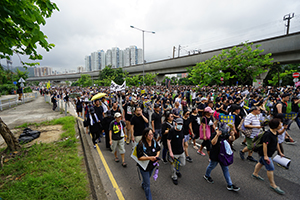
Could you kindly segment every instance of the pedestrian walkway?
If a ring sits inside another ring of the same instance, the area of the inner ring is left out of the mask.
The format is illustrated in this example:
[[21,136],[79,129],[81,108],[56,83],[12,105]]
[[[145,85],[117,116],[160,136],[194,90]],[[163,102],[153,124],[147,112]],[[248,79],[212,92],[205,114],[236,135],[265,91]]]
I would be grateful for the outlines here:
[[[47,120],[51,120],[57,118],[65,116],[59,112],[56,112],[52,111],[52,106],[49,104],[45,103],[44,97],[38,94],[36,99],[30,102],[16,106],[16,107],[5,110],[1,112],[0,113],[2,119],[7,125],[10,129],[12,129],[17,126],[21,125],[25,123],[39,123]],[[4,141],[2,137],[0,137],[0,143],[1,145]]]
[[38,94],[38,92],[33,92],[29,93],[24,93],[21,101],[17,98],[19,98],[19,95],[2,95],[0,98],[0,111],[16,106],[20,104],[22,104],[33,100],[37,98]]

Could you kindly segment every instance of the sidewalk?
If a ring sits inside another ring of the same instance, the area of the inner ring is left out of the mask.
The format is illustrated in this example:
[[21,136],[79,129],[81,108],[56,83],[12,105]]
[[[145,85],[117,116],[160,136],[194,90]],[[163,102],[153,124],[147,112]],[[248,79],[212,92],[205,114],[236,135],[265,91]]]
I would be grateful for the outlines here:
[[[60,114],[60,112],[56,112],[52,111],[52,105],[49,104],[45,102],[44,97],[38,94],[37,99],[34,100],[30,102],[19,105],[13,108],[8,109],[1,112],[0,111],[0,116],[10,129],[12,129],[17,126],[21,125],[25,123],[39,123],[47,120],[51,120],[55,118],[59,118],[64,116],[64,114]],[[4,141],[2,137],[0,137],[0,143],[1,145]]]

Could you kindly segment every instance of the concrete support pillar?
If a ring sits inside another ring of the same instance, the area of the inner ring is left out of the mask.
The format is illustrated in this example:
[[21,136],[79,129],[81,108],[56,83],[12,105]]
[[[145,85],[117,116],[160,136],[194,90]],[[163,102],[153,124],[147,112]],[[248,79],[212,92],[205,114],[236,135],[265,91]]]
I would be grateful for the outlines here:
[[267,69],[267,71],[261,74],[256,77],[256,82],[253,82],[253,86],[256,87],[262,86],[263,84],[263,82],[267,75],[270,69]]

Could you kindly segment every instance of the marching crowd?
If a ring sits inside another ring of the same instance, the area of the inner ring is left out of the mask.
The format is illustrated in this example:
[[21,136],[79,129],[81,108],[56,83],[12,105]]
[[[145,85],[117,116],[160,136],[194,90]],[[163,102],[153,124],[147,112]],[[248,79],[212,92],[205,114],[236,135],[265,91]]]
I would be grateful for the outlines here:
[[[188,146],[192,145],[199,155],[209,155],[209,163],[203,178],[209,183],[214,183],[211,174],[213,169],[220,163],[227,185],[227,189],[231,191],[240,191],[239,187],[233,184],[230,175],[228,166],[232,163],[231,157],[236,150],[234,146],[235,140],[243,135],[245,139],[242,143],[246,147],[238,152],[241,159],[257,163],[251,176],[259,181],[265,180],[258,174],[261,168],[265,166],[271,189],[280,194],[286,193],[275,184],[273,172],[275,167],[272,158],[276,151],[280,156],[284,156],[283,142],[290,144],[296,143],[288,132],[291,124],[294,120],[300,129],[299,113],[300,93],[300,88],[288,87],[260,87],[256,88],[249,86],[222,87],[216,86],[199,88],[192,86],[172,86],[168,88],[164,86],[149,86],[144,87],[133,87],[124,91],[113,92],[107,87],[95,87],[83,88],[77,87],[44,89],[40,89],[40,94],[50,94],[53,105],[55,111],[57,98],[63,99],[68,103],[73,98],[78,116],[85,119],[84,123],[87,133],[91,133],[94,146],[105,136],[106,148],[113,152],[115,162],[120,162],[118,155],[120,153],[122,166],[126,168],[125,155],[125,145],[131,144],[133,149],[136,148],[138,160],[144,162],[148,161],[148,165],[144,168],[138,163],[139,170],[143,178],[142,186],[147,199],[152,199],[150,188],[150,178],[161,160],[165,164],[171,163],[171,180],[176,186],[181,175],[180,170],[187,162],[193,162],[188,151]],[[253,145],[258,135],[261,135],[258,149],[259,161],[252,156],[254,149]],[[221,116],[234,116],[233,123],[222,123]],[[105,93],[106,95],[95,100],[90,100],[98,93]],[[287,120],[287,112],[297,114],[292,120]],[[202,142],[199,148],[195,143],[199,138]]]

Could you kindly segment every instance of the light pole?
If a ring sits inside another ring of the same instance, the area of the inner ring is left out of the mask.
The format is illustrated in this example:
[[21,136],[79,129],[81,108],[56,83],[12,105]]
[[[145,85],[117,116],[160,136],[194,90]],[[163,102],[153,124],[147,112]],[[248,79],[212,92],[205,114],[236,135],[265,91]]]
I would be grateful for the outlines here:
[[144,84],[144,66],[145,62],[144,55],[144,34],[145,32],[155,34],[155,32],[153,31],[148,31],[141,29],[138,28],[133,26],[129,26],[132,28],[136,29],[140,31],[142,31],[142,36],[143,50],[143,57],[142,55],[143,63],[143,86]]

